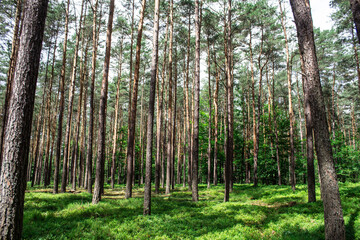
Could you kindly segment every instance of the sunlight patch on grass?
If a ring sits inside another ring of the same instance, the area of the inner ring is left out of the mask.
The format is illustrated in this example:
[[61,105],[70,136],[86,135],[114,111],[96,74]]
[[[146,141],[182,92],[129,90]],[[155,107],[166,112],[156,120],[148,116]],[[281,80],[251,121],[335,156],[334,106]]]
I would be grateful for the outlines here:
[[[134,187],[133,198],[124,199],[124,185],[116,185],[114,191],[107,187],[100,203],[96,205],[91,204],[92,195],[83,190],[74,193],[52,194],[51,189],[31,188],[26,192],[23,239],[212,239],[324,239],[323,207],[321,200],[314,203],[307,203],[306,185],[298,185],[294,193],[289,186],[260,186],[256,188],[250,185],[240,185],[236,184],[230,196],[230,202],[223,202],[224,192],[223,186],[212,186],[208,190],[205,185],[200,185],[199,189],[200,201],[195,203],[191,199],[191,192],[186,188],[179,186],[171,194],[165,195],[163,189],[161,194],[153,194],[152,201],[152,216],[143,216],[143,188]],[[360,184],[340,184],[347,239],[360,239]],[[316,199],[320,199],[318,190]]]

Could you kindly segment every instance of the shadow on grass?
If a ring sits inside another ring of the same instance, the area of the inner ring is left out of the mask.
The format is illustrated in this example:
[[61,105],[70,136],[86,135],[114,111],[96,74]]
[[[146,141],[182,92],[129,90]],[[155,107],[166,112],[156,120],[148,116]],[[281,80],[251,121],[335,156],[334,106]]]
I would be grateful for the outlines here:
[[357,209],[354,213],[350,215],[350,219],[347,225],[346,226],[346,239],[356,239],[355,232],[356,234],[355,227],[355,222],[359,214],[359,209]]
[[[143,199],[140,195],[141,189],[136,198],[126,199],[118,199],[116,192],[106,189],[104,199],[97,205],[91,205],[91,195],[87,193],[73,194],[68,193],[55,195],[44,193],[27,193],[25,208],[23,238],[28,239],[145,239],[156,237],[161,239],[208,238],[227,238],[227,234],[233,233],[235,238],[254,239],[262,238],[262,234],[267,231],[271,231],[273,226],[279,225],[272,239],[323,239],[323,225],[309,229],[305,229],[297,223],[284,223],[283,218],[301,215],[308,219],[314,215],[321,215],[323,211],[321,201],[309,204],[302,202],[302,196],[284,195],[293,193],[288,186],[267,186],[254,188],[250,185],[236,185],[232,194],[232,200],[228,203],[223,203],[223,195],[218,193],[223,191],[223,186],[217,187],[207,190],[205,186],[200,186],[200,199],[205,199],[196,203],[191,201],[191,192],[177,189],[170,195],[153,195],[152,202],[152,216],[143,216]],[[347,226],[349,236],[355,236],[354,222],[357,216],[356,214]],[[246,197],[250,199],[245,202],[237,201]],[[290,206],[289,202],[296,201],[295,205]],[[279,202],[279,205],[271,205],[271,202]],[[116,188],[115,191],[123,191],[123,188]],[[204,196],[209,196],[212,200],[208,201]]]

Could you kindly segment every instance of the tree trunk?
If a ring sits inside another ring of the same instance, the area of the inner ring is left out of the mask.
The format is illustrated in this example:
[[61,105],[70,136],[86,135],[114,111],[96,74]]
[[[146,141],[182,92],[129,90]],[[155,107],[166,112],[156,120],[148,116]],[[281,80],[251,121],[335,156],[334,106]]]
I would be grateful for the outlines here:
[[[190,43],[191,37],[190,39],[191,33],[191,28],[190,30],[191,22],[191,16],[189,13],[188,20],[188,27],[187,56],[186,76],[185,95],[186,118],[186,122],[187,124],[186,131],[189,138],[190,136],[190,113],[189,94],[189,73],[190,53]],[[192,160],[191,144],[192,140],[188,138],[188,144],[187,148],[188,152],[188,184],[189,190],[191,190],[192,174],[192,167],[191,158]]]
[[172,135],[171,154],[171,186],[172,190],[174,190],[175,184],[175,158],[176,138],[176,125],[177,105],[177,67],[178,63],[177,58],[177,52],[175,48],[175,55],[174,74],[174,84],[173,91],[174,101],[173,105],[174,105],[172,117]]
[[79,27],[77,31],[75,47],[73,63],[72,70],[71,80],[69,92],[69,96],[68,103],[69,101],[68,110],[68,114],[66,127],[65,140],[64,156],[63,167],[62,178],[61,191],[62,193],[66,192],[68,168],[68,164],[70,152],[70,136],[72,117],[73,107],[73,103],[75,87],[76,75],[76,71],[78,55],[78,51],[80,38],[80,34],[82,22],[83,12],[83,5],[82,3],[81,12],[79,23]]
[[86,167],[87,177],[86,175],[87,181],[87,187],[88,193],[92,193],[92,169],[93,143],[94,121],[94,113],[95,109],[94,102],[95,77],[96,71],[97,46],[98,42],[97,41],[97,16],[98,0],[95,0],[94,8],[93,13],[93,33],[92,37],[93,42],[92,63],[92,71],[91,75],[92,75],[90,90],[90,103],[89,122],[88,139],[87,150]]
[[[163,60],[162,77],[162,82],[161,93],[159,89],[160,82],[158,81],[157,82],[157,109],[156,130],[156,151],[155,172],[155,193],[158,194],[159,192],[160,180],[161,158],[161,142],[162,138],[161,131],[162,120],[163,110],[163,100],[164,96],[165,80],[164,76],[165,70],[166,59],[167,41],[168,34],[169,16],[168,17],[166,25],[165,41],[164,48]],[[158,77],[158,72],[156,76],[158,80]]]
[[228,202],[229,198],[231,177],[231,167],[233,159],[233,86],[231,70],[232,66],[231,61],[232,52],[231,33],[231,0],[228,0],[227,23],[227,37],[226,35],[227,40],[226,45],[227,49],[225,50],[227,54],[225,55],[226,69],[227,81],[226,85],[227,95],[226,103],[227,109],[227,132],[226,150],[225,173],[225,191],[224,202]]
[[273,61],[272,68],[272,93],[273,91],[272,100],[272,114],[274,125],[275,139],[276,157],[277,166],[278,184],[279,186],[282,185],[281,174],[280,158],[279,147],[279,141],[277,125],[277,116],[275,107],[275,65]]
[[119,112],[119,107],[120,89],[120,85],[122,73],[122,64],[123,44],[123,38],[122,38],[120,47],[119,66],[119,73],[118,78],[116,95],[115,112],[114,128],[113,141],[112,158],[111,177],[111,188],[114,189],[115,180],[116,164],[116,149],[117,143],[116,145],[118,127],[117,127]]
[[214,119],[215,130],[214,135],[214,165],[213,172],[214,170],[213,180],[213,184],[216,186],[218,182],[217,167],[218,169],[218,161],[217,157],[218,151],[218,97],[219,87],[220,77],[220,73],[218,70],[216,59],[216,53],[214,50],[215,73],[216,75],[216,88],[214,94]]
[[255,98],[255,84],[253,60],[252,45],[252,34],[250,30],[250,40],[249,44],[250,54],[251,72],[252,86],[252,109],[253,115],[252,113],[253,121],[253,142],[254,148],[253,146],[253,151],[254,157],[253,155],[254,161],[254,175],[253,179],[254,183],[254,186],[257,186],[258,184],[257,168],[258,164],[258,145],[257,126],[256,117]]
[[[353,20],[354,22],[356,27],[357,35],[359,43],[360,43],[360,1],[358,0],[350,0],[350,3],[353,15]],[[360,82],[358,83],[360,84]],[[359,86],[360,89],[360,85]]]
[[144,198],[144,206],[143,215],[151,215],[151,178],[152,166],[153,136],[154,114],[155,94],[156,88],[156,84],[158,65],[158,48],[159,24],[160,4],[160,0],[156,0],[154,10],[154,17],[153,40],[152,62],[151,65],[151,77],[149,99],[149,105],[147,125],[146,162],[146,173],[145,177]]
[[34,104],[36,85],[38,74],[44,29],[48,2],[47,0],[28,0],[26,6],[24,13],[23,27],[24,31],[20,38],[18,57],[13,80],[12,93],[9,103],[9,109],[4,136],[3,161],[0,176],[0,239],[21,239],[23,220],[24,200],[26,185],[26,171],[28,160],[32,119]]
[[285,41],[286,55],[287,80],[288,82],[288,89],[289,111],[289,118],[290,128],[289,132],[290,136],[290,183],[293,191],[295,191],[295,180],[296,182],[295,175],[295,163],[294,151],[294,147],[293,118],[294,120],[292,102],[292,97],[291,90],[292,92],[291,81],[291,73],[290,58],[288,42],[287,35],[286,26],[284,20],[284,16],[283,11],[281,5],[281,0],[279,0],[279,4],[281,15],[281,22],[284,34]]
[[309,102],[315,139],[315,146],[318,159],[321,182],[321,190],[323,199],[325,226],[325,239],[345,239],[345,230],[338,184],[333,159],[332,151],[327,124],[325,108],[320,81],[320,75],[316,55],[316,51],[313,31],[312,27],[313,25],[311,15],[310,3],[308,1],[294,0],[290,0],[291,5],[293,12],[297,31],[300,53],[304,63],[305,75],[305,97]]
[[[72,191],[75,191],[76,189],[77,172],[79,155],[79,147],[78,142],[79,144],[80,130],[81,114],[83,110],[82,108],[82,104],[84,87],[84,77],[85,77],[84,73],[86,66],[87,46],[85,50],[84,47],[84,30],[80,29],[81,32],[82,50],[80,62],[80,86],[78,103],[77,110],[77,114],[75,128],[75,137],[73,145],[72,164]],[[84,2],[83,1],[82,4],[82,8],[84,4]],[[86,4],[85,6],[85,13],[86,11]]]
[[86,138],[85,140],[86,126],[87,106],[87,91],[88,87],[87,66],[87,60],[88,44],[86,48],[83,76],[84,82],[84,91],[82,111],[81,130],[80,129],[81,134],[80,139],[80,147],[79,168],[79,175],[78,179],[79,183],[78,182],[79,187],[84,187],[84,164],[85,152]]
[[2,125],[0,140],[0,170],[1,172],[2,159],[2,155],[4,140],[5,130],[8,113],[9,101],[11,96],[12,86],[17,58],[19,46],[19,42],[21,31],[21,26],[20,24],[22,16],[22,10],[23,0],[17,0],[17,6],[15,16],[15,22],[14,26],[12,43],[11,54],[8,72],[6,89],[5,96],[5,101],[3,110]]
[[211,133],[212,127],[211,129],[212,109],[211,89],[211,73],[210,54],[210,49],[209,38],[207,38],[207,42],[208,58],[208,92],[209,100],[208,98],[209,105],[209,109],[208,128],[208,144],[207,155],[208,159],[207,164],[208,162],[207,177],[207,188],[210,188],[211,178]]
[[200,92],[200,34],[201,30],[200,15],[200,11],[199,0],[195,0],[195,62],[194,95],[193,124],[193,132],[192,161],[192,200],[196,202],[199,200],[198,187],[198,173],[199,151],[199,114]]
[[[31,187],[33,187],[35,185],[35,181],[38,164],[38,158],[40,150],[39,151],[40,145],[40,135],[41,135],[44,122],[44,115],[43,117],[44,110],[43,108],[45,100],[45,92],[47,80],[47,78],[44,83],[42,97],[41,106],[39,112],[37,124],[36,134],[35,141],[33,147],[33,159],[34,165],[31,178]],[[31,168],[31,163],[30,166]]]
[[306,73],[304,68],[304,64],[302,58],[301,59],[301,63],[302,73],[303,75],[302,80],[304,96],[305,105],[304,108],[305,119],[306,129],[306,140],[307,162],[307,174],[308,196],[308,202],[316,202],[315,179],[314,159],[313,134],[313,125],[311,115],[310,101],[309,97],[305,92],[305,85],[304,85],[306,81],[305,76]]
[[145,11],[146,0],[142,0],[142,7],[140,15],[140,19],[138,29],[137,41],[136,52],[136,59],[132,95],[131,107],[129,113],[129,133],[128,137],[127,156],[127,178],[125,198],[130,198],[132,195],[132,182],[134,171],[133,161],[135,156],[134,155],[134,150],[135,130],[137,105],[138,83],[139,75],[140,61],[141,41],[142,37],[143,23]]
[[99,112],[99,118],[98,141],[97,159],[96,166],[96,174],[94,190],[92,201],[92,204],[97,204],[101,200],[101,196],[104,183],[104,179],[105,151],[105,147],[106,121],[106,111],[107,103],[108,81],[109,69],[110,61],[111,43],[112,29],[114,9],[114,0],[111,0],[110,3],[108,23],[107,30],[106,47],[105,56],[103,76],[101,92]]
[[47,121],[48,121],[46,146],[45,152],[44,173],[44,185],[45,187],[49,185],[50,183],[50,174],[51,168],[49,168],[49,164],[50,146],[50,139],[52,123],[51,110],[51,104],[52,86],[54,78],[55,61],[57,45],[58,35],[58,29],[57,29],[54,46],[53,47],[53,51],[52,66],[51,75],[47,97],[46,110],[47,108]]
[[171,171],[172,149],[172,113],[172,66],[173,62],[172,58],[173,38],[173,2],[174,1],[170,0],[170,27],[169,48],[169,59],[168,72],[169,78],[168,85],[169,83],[168,96],[168,116],[167,131],[168,135],[167,150],[167,154],[166,175],[166,185],[165,194],[169,194],[170,192],[171,176]]

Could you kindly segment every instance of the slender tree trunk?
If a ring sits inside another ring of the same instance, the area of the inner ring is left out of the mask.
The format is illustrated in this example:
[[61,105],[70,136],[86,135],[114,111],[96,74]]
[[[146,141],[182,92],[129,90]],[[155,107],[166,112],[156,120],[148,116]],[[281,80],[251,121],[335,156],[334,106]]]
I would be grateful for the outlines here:
[[251,126],[250,107],[250,86],[247,95],[247,120],[246,139],[245,152],[244,156],[245,162],[245,182],[249,184],[250,183],[251,173],[251,168],[250,163],[251,162],[247,161],[248,157],[248,143],[246,142],[250,141],[251,130]]
[[[72,169],[72,190],[75,191],[76,189],[77,171],[78,167],[79,151],[79,140],[81,131],[80,129],[81,117],[83,109],[82,108],[82,104],[84,88],[84,80],[86,68],[87,60],[86,62],[87,50],[87,45],[85,50],[84,48],[84,31],[82,28],[81,33],[82,49],[81,53],[80,70],[80,87],[78,103],[77,110],[77,114],[75,128],[75,137],[73,146],[72,163],[73,168]],[[86,4],[85,6],[85,13],[86,11]]]
[[345,230],[338,184],[334,165],[331,145],[327,125],[325,108],[320,81],[320,76],[317,61],[315,44],[313,31],[310,5],[308,1],[290,0],[291,5],[293,12],[298,35],[298,39],[300,51],[300,55],[303,59],[306,78],[305,79],[305,97],[309,102],[315,139],[315,146],[318,159],[321,182],[321,190],[323,199],[325,226],[325,239],[345,239]]
[[217,157],[218,151],[218,96],[219,88],[220,76],[220,72],[218,71],[216,59],[216,52],[214,52],[214,56],[216,80],[216,89],[214,93],[214,119],[215,130],[214,135],[214,165],[213,172],[214,170],[213,180],[213,184],[216,186],[218,182],[218,177],[217,173],[218,167],[218,161]]
[[[164,188],[165,182],[165,167],[166,151],[167,137],[166,139],[167,133],[167,120],[166,122],[164,118],[163,120],[164,120],[163,136],[162,151],[161,168],[161,187]],[[164,108],[165,109],[164,116],[166,116],[166,104]],[[165,99],[164,101],[166,102]]]
[[143,215],[151,215],[151,178],[152,166],[153,136],[154,114],[155,97],[156,85],[157,74],[158,68],[158,47],[159,26],[160,4],[160,0],[156,0],[154,10],[154,17],[153,40],[152,62],[151,65],[151,77],[149,99],[149,105],[147,125],[146,162],[145,188],[144,189],[144,206]]
[[[161,142],[162,138],[161,131],[162,122],[163,106],[164,91],[165,83],[165,79],[164,77],[166,60],[167,40],[168,35],[169,15],[167,21],[166,25],[165,42],[164,47],[163,62],[162,75],[161,73],[162,83],[161,92],[159,88],[160,83],[161,82],[157,81],[157,109],[156,130],[156,151],[155,172],[155,193],[158,194],[159,192],[160,180],[161,158]],[[158,80],[158,72],[156,76]]]
[[140,15],[140,19],[138,29],[137,43],[136,52],[136,60],[133,85],[131,106],[129,114],[129,133],[128,137],[127,156],[127,178],[125,198],[130,198],[132,195],[132,180],[134,172],[133,160],[135,156],[134,155],[134,148],[135,132],[136,116],[136,112],[138,88],[139,71],[140,65],[140,61],[141,41],[142,37],[143,23],[145,11],[146,0],[142,0],[142,7]]
[[178,138],[177,151],[177,179],[176,183],[179,184],[181,183],[181,174],[182,160],[181,156],[182,140],[182,136],[180,131],[181,127],[181,122],[179,116],[177,119]]
[[258,143],[257,128],[256,117],[255,98],[255,84],[253,60],[252,45],[252,34],[250,30],[250,40],[249,44],[250,54],[251,72],[252,86],[252,98],[253,126],[253,144],[254,146],[253,151],[254,157],[253,155],[254,161],[254,175],[253,179],[254,183],[254,186],[257,186],[258,184],[257,168],[258,164]]
[[175,48],[175,55],[174,74],[174,84],[173,91],[174,101],[173,105],[174,105],[172,117],[172,134],[171,153],[171,186],[172,190],[174,190],[175,184],[175,158],[176,138],[176,125],[177,105],[177,67],[178,63],[177,58],[177,52]]
[[207,38],[207,42],[208,58],[208,92],[209,100],[208,98],[209,104],[209,109],[208,128],[208,145],[207,154],[208,160],[207,179],[207,188],[210,188],[211,178],[211,132],[212,128],[211,126],[212,112],[212,108],[211,89],[211,73],[210,54],[210,49],[209,38]]
[[113,141],[112,158],[111,177],[111,188],[114,189],[115,180],[116,164],[116,146],[118,126],[117,127],[119,112],[119,107],[120,89],[120,85],[122,73],[122,62],[123,44],[123,40],[122,38],[120,47],[119,68],[119,73],[118,78],[116,95],[115,112],[114,128]]
[[45,187],[49,185],[50,183],[50,174],[51,168],[49,168],[49,164],[50,146],[50,139],[52,123],[51,110],[52,86],[54,78],[55,61],[57,45],[58,35],[58,28],[57,30],[55,40],[53,48],[53,52],[52,65],[51,76],[48,90],[46,107],[47,111],[47,121],[48,121],[46,146],[45,150],[44,171],[44,185]]
[[227,54],[225,57],[226,64],[227,84],[226,82],[227,94],[226,104],[227,106],[227,143],[225,167],[225,191],[224,202],[228,202],[229,198],[231,177],[231,167],[233,159],[233,86],[231,70],[232,66],[231,61],[232,52],[231,33],[231,0],[228,0],[227,23],[227,41],[226,45],[227,49],[226,50]]
[[169,79],[169,85],[168,106],[168,125],[167,123],[168,131],[167,129],[168,136],[166,166],[166,183],[165,194],[169,194],[170,192],[171,176],[171,163],[172,157],[171,153],[172,147],[172,132],[173,134],[172,127],[172,64],[173,60],[172,59],[173,37],[174,26],[173,17],[173,2],[174,1],[170,0],[170,29],[169,50],[169,65],[168,69]]
[[[189,138],[190,136],[190,114],[189,93],[189,73],[190,53],[190,45],[191,27],[190,29],[191,23],[191,16],[189,13],[188,20],[188,27],[187,56],[186,75],[185,96],[186,117],[186,122],[187,126],[186,127],[186,131]],[[192,159],[191,144],[192,140],[188,138],[188,144],[187,148],[188,152],[188,184],[189,190],[191,190],[192,174],[192,168],[191,157]]]
[[46,91],[45,91],[47,84],[47,79],[45,76],[45,79],[42,96],[42,100],[37,125],[36,139],[34,149],[34,166],[31,179],[31,187],[33,187],[35,183],[36,174],[38,165],[38,158],[40,150],[40,136],[42,131],[41,129],[44,123],[44,109],[45,95]]
[[186,87],[186,62],[187,62],[184,57],[185,78],[183,82],[184,86],[183,84],[183,164],[183,186],[185,189],[186,185],[186,165],[186,161],[187,151],[186,153],[187,147],[187,136],[186,138],[187,130],[186,111],[186,105],[185,107],[186,99],[186,95],[185,91]]
[[[134,14],[135,4],[135,0],[132,0],[132,10],[131,29],[131,33],[130,52],[130,57],[129,76],[129,95],[128,104],[129,112],[131,112],[132,104],[132,91],[133,87],[132,83],[133,79],[133,51],[134,31]],[[129,166],[128,167],[126,163],[127,168],[131,168],[132,173],[131,184],[133,184],[134,178],[135,164],[134,166],[135,158],[134,156],[133,159],[133,163]],[[130,134],[130,115],[129,113],[128,122],[128,137]],[[131,152],[132,155],[135,155],[135,146],[132,154]],[[128,151],[127,153],[128,147],[126,150],[126,158],[127,160]],[[134,141],[133,145],[135,145],[135,138],[134,136]]]
[[290,131],[289,129],[290,135],[290,181],[292,188],[293,191],[295,191],[295,186],[296,182],[295,175],[295,171],[294,140],[293,125],[294,117],[292,103],[292,97],[291,90],[292,92],[291,81],[291,75],[290,56],[286,28],[283,11],[281,5],[281,0],[279,0],[279,4],[281,15],[281,21],[284,34],[285,41],[286,55],[287,77],[288,83],[288,89],[289,111],[289,115]]
[[26,185],[26,169],[28,161],[32,120],[36,87],[42,44],[48,0],[28,0],[26,6],[24,13],[23,28],[26,29],[20,37],[18,60],[15,67],[11,99],[10,97],[9,106],[8,118],[6,122],[4,137],[4,145],[2,155],[3,159],[0,177],[0,239],[21,239],[23,220],[24,200]]
[[303,62],[301,57],[301,63],[302,73],[303,75],[302,80],[304,95],[305,106],[304,107],[305,120],[306,128],[306,140],[307,162],[307,174],[308,196],[308,202],[316,202],[315,179],[314,159],[313,134],[313,125],[311,115],[310,101],[309,97],[305,92],[305,85],[304,85],[306,81],[305,76],[305,71]]
[[96,174],[94,190],[92,204],[97,204],[101,200],[101,196],[104,183],[105,152],[105,147],[106,119],[107,96],[108,88],[108,80],[110,60],[111,44],[112,29],[114,9],[114,0],[110,0],[110,5],[108,22],[107,31],[106,46],[104,66],[104,70],[102,84],[100,101],[99,114],[98,144],[97,156],[96,169]]
[[198,187],[198,178],[199,146],[199,114],[200,92],[200,35],[201,29],[200,16],[201,12],[199,4],[199,0],[195,0],[195,62],[194,95],[193,124],[193,131],[192,162],[192,200],[196,202],[199,200]]
[[168,84],[169,82],[168,97],[168,118],[167,131],[168,135],[167,150],[167,154],[166,175],[166,185],[165,194],[169,194],[170,192],[171,176],[171,164],[172,156],[171,152],[172,148],[172,98],[172,67],[173,61],[172,57],[173,39],[173,2],[174,1],[170,0],[170,27],[169,48],[169,60],[168,71],[169,79]]
[[280,158],[279,147],[279,141],[277,123],[277,118],[275,102],[275,65],[273,61],[272,66],[272,93],[273,91],[272,100],[272,114],[274,125],[275,140],[276,158],[277,166],[278,184],[279,186],[282,185],[281,174]]
[[8,72],[6,89],[5,96],[5,101],[2,116],[3,114],[2,121],[2,126],[0,138],[0,170],[1,172],[2,158],[2,154],[4,141],[6,122],[8,117],[8,113],[9,101],[11,96],[13,77],[14,79],[15,65],[16,65],[18,52],[19,44],[21,29],[21,24],[20,26],[22,16],[23,0],[17,0],[17,6],[15,16],[15,22],[14,26],[12,43],[11,54]]
[[65,140],[64,156],[63,167],[62,178],[61,191],[62,193],[66,192],[68,168],[69,163],[70,147],[70,140],[71,134],[70,136],[72,117],[73,107],[73,103],[75,87],[76,75],[76,71],[78,55],[78,51],[80,38],[80,34],[82,22],[83,12],[83,5],[82,3],[81,12],[79,23],[79,27],[77,31],[76,41],[75,45],[74,58],[73,62],[71,80],[69,92],[69,96],[68,103],[69,101],[68,110],[68,114],[66,127]]
[[80,149],[79,164],[79,174],[78,181],[79,187],[84,187],[84,168],[85,152],[86,138],[85,140],[86,126],[87,106],[87,93],[88,85],[87,64],[87,59],[88,45],[86,46],[85,55],[83,76],[84,82],[84,93],[82,107],[82,111],[81,128],[80,133],[81,131],[80,142],[80,146],[79,144]]
[[98,0],[95,0],[94,8],[93,13],[93,33],[92,37],[93,42],[92,63],[92,67],[90,91],[90,102],[89,125],[88,136],[87,153],[86,162],[87,182],[87,189],[89,193],[92,193],[92,169],[93,143],[94,121],[94,110],[95,112],[94,100],[95,78],[96,70],[97,44],[97,16]]

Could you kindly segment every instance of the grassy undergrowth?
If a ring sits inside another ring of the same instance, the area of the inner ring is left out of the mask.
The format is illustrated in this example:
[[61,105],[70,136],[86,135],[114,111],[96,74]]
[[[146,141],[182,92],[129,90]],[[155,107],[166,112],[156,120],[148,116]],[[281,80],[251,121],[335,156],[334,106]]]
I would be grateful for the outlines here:
[[[191,201],[191,192],[179,186],[169,195],[161,194],[152,196],[152,216],[143,216],[143,188],[134,188],[134,197],[130,199],[124,199],[125,185],[117,185],[114,190],[107,188],[101,202],[97,205],[91,205],[91,195],[83,191],[53,195],[50,189],[28,188],[25,198],[25,204],[23,238],[28,239],[172,239],[316,239],[324,239],[323,207],[321,200],[314,203],[307,203],[307,193],[305,185],[299,185],[294,193],[289,186],[262,186],[255,188],[249,185],[234,185],[234,190],[230,196],[230,202],[223,203],[223,186],[212,187],[209,191],[204,184],[199,187],[200,201],[196,203]],[[340,186],[346,228],[347,239],[360,239],[360,184],[347,183]],[[320,199],[320,194],[317,190],[317,199]]]

